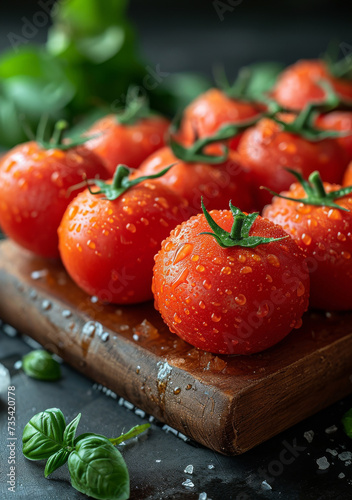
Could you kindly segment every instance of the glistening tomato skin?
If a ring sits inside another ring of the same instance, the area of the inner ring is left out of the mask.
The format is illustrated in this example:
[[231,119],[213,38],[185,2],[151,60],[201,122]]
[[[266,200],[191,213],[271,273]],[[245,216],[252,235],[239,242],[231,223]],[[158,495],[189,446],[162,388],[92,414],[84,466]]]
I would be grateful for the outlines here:
[[343,180],[343,186],[351,186],[352,184],[352,162],[350,162],[345,172]]
[[[153,289],[156,306],[170,330],[194,346],[217,354],[251,354],[268,348],[280,341],[295,327],[300,327],[302,315],[308,306],[309,278],[303,254],[291,237],[248,249],[239,247],[221,248],[213,237],[199,233],[210,230],[203,213],[193,217],[173,230],[156,256],[153,277]],[[286,235],[282,228],[259,216],[253,225],[250,235],[279,238]],[[211,216],[224,229],[230,232],[233,221],[231,211],[211,211]]]
[[352,160],[352,111],[332,111],[332,112],[319,116],[316,121],[316,126],[322,129],[341,131],[348,133],[348,135],[340,137],[336,139],[342,148],[346,153],[349,160]]
[[301,110],[310,102],[322,101],[325,96],[325,92],[318,83],[321,79],[327,80],[332,86],[337,94],[346,99],[352,100],[352,83],[347,80],[334,78],[329,72],[325,62],[321,60],[300,60],[283,71],[280,76],[273,92],[274,99],[285,108],[293,110]]
[[115,115],[109,115],[99,120],[91,127],[87,133],[88,136],[98,135],[86,143],[86,146],[102,158],[108,171],[113,175],[115,171],[117,164],[122,164],[126,165],[130,168],[138,168],[142,161],[155,151],[165,144],[165,139],[170,123],[168,120],[160,116],[153,116],[149,118],[141,119],[135,123],[130,125],[125,125],[119,124]]
[[[245,131],[239,145],[238,150],[241,162],[250,172],[251,181],[256,190],[255,198],[259,209],[271,201],[272,195],[264,190],[259,190],[260,186],[264,186],[278,193],[289,188],[294,180],[294,176],[285,170],[284,166],[299,171],[305,178],[315,170],[319,171],[324,182],[341,183],[343,174],[348,162],[347,156],[335,139],[326,139],[318,141],[310,141],[298,135],[283,131],[281,125],[268,118],[264,118],[253,127]],[[281,117],[288,121],[292,120],[292,115],[285,115]]]
[[68,188],[82,182],[84,177],[106,179],[108,174],[101,161],[94,153],[81,146],[75,147],[65,151],[55,148],[46,150],[35,142],[28,142],[14,148],[0,159],[0,224],[4,232],[18,244],[40,256],[51,258],[59,258],[57,230],[68,203],[77,195],[78,189],[68,193]]
[[[186,144],[190,144],[195,140],[195,131],[199,137],[212,136],[222,125],[233,123],[246,121],[260,115],[263,110],[263,105],[230,98],[225,93],[218,89],[212,88],[195,99],[185,110],[180,132],[180,139]],[[230,148],[236,150],[240,139],[241,133],[229,141]]]
[[[287,233],[294,238],[299,247],[303,250],[307,258],[307,263],[310,271],[311,283],[310,303],[311,307],[330,311],[333,310],[340,311],[352,309],[352,213],[329,207],[319,207],[295,202],[275,197],[271,204],[264,208],[263,216],[282,226]],[[288,192],[281,193],[284,195],[295,198],[301,198],[305,196],[304,189],[298,184],[293,184]],[[337,204],[352,211],[352,197],[348,196],[335,201]],[[342,186],[323,183],[327,192],[335,191]]]
[[[154,153],[141,164],[140,168],[133,173],[132,177],[156,174],[171,164],[175,164],[170,171],[158,179],[157,182],[167,186],[188,201],[192,214],[200,213],[201,196],[209,209],[223,209],[228,207],[228,202],[230,198],[234,204],[243,210],[250,211],[253,206],[253,200],[248,172],[239,162],[237,152],[230,151],[228,158],[225,162],[217,165],[211,165],[199,162],[195,163],[187,163],[177,158],[169,147],[164,147]],[[212,146],[212,154],[219,153],[219,149]]]
[[132,304],[152,299],[151,285],[153,264],[153,257],[160,247],[162,241],[174,227],[187,217],[187,203],[167,188],[149,180],[129,189],[114,201],[108,201],[100,195],[93,195],[87,190],[81,193],[71,202],[64,215],[58,231],[60,252],[65,268],[78,286],[91,295],[96,295],[102,301],[120,304]]

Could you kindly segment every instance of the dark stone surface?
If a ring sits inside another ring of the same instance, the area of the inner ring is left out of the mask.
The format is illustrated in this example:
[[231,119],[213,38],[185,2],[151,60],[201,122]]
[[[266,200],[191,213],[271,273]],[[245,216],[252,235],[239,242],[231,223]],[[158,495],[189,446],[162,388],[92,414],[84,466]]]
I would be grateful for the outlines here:
[[[332,449],[339,453],[352,450],[352,442],[344,433],[340,421],[342,416],[352,405],[351,396],[290,429],[258,447],[238,457],[226,457],[183,440],[164,428],[160,423],[154,421],[148,435],[122,448],[122,452],[129,468],[131,480],[131,500],[165,500],[178,499],[197,500],[201,492],[206,492],[210,500],[250,500],[254,499],[291,500],[345,500],[351,498],[352,467],[338,457],[331,454]],[[54,383],[37,381],[28,377],[20,370],[14,368],[14,363],[31,349],[22,338],[8,336],[2,327],[0,334],[0,362],[10,370],[12,377],[11,384],[16,387],[16,494],[7,491],[6,476],[8,472],[7,455],[7,413],[6,394],[0,396],[0,434],[1,438],[0,459],[0,499],[7,499],[64,500],[85,497],[71,488],[67,466],[55,472],[50,479],[44,479],[44,462],[31,462],[23,458],[21,450],[21,437],[24,426],[33,415],[47,408],[59,406],[68,421],[82,411],[82,417],[78,432],[94,432],[114,437],[133,426],[147,421],[147,416],[143,418],[134,410],[128,409],[118,396],[110,397],[91,381],[76,372],[66,365],[62,365],[63,379]],[[316,460],[325,456],[330,465],[325,471],[319,470]],[[303,434],[311,429],[315,433],[312,442],[307,442]],[[273,490],[264,491],[261,483],[266,477]],[[188,488],[181,483],[190,478],[194,484],[194,488]],[[191,464],[195,467],[192,475],[184,472],[185,467]],[[329,434],[324,430],[335,424],[338,430]],[[343,472],[344,478],[338,477]]]

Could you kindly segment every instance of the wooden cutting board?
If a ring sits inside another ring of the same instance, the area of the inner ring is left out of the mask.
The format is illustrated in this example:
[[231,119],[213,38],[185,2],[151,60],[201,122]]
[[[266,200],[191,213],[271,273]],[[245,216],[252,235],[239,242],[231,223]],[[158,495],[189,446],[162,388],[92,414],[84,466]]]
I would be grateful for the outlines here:
[[7,241],[0,243],[0,318],[34,338],[50,351],[56,353],[74,367],[95,381],[109,388],[138,407],[202,444],[221,453],[230,455],[242,453],[352,392],[352,314],[306,314],[301,330],[295,330],[277,346],[257,355],[247,356],[216,356],[196,349],[170,333],[151,303],[136,306],[122,307],[101,304],[85,294],[72,283],[60,263],[37,258]]

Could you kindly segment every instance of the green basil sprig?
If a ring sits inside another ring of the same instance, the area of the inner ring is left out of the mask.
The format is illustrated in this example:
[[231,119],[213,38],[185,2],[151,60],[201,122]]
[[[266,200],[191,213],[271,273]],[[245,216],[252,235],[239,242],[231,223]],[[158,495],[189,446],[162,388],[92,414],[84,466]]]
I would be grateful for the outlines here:
[[47,460],[44,475],[47,477],[67,462],[72,485],[75,489],[96,499],[105,500],[128,500],[130,492],[129,473],[125,462],[121,454],[114,446],[122,442],[135,437],[149,428],[151,424],[145,424],[133,427],[130,431],[116,438],[109,439],[101,435],[90,433],[85,433],[75,438],[76,432],[81,417],[81,413],[67,425],[63,413],[58,408],[52,408],[37,414],[26,425],[23,432],[23,455],[30,460]]
[[60,365],[47,351],[38,349],[40,350],[35,350],[24,356],[22,360],[22,367],[25,373],[29,376],[36,379],[49,381],[53,381],[57,380],[61,378],[61,370]]

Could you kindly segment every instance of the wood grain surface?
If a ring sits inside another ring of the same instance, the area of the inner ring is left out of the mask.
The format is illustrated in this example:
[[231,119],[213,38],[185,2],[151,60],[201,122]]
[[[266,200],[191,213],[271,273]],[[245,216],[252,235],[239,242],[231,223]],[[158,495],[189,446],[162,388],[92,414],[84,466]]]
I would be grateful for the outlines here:
[[202,444],[223,454],[232,455],[242,453],[352,392],[352,313],[338,314],[309,313],[304,317],[303,326],[292,333],[278,345],[262,353],[250,356],[216,356],[196,349],[170,333],[151,303],[134,306],[122,307],[103,304],[88,296],[74,285],[59,262],[37,258],[8,241],[0,242],[0,318],[32,337],[50,351],[58,354],[67,362],[93,380],[109,388],[138,407]]

